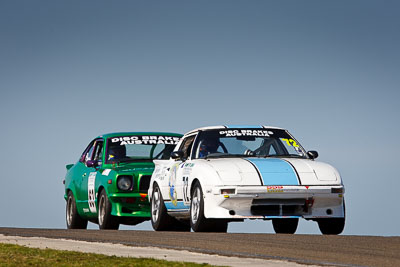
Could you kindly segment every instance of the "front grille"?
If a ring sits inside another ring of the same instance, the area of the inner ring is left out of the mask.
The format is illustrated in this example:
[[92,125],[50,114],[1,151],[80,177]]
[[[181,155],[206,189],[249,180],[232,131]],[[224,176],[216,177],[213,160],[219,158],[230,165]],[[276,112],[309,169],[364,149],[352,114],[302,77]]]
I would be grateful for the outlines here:
[[143,175],[140,177],[139,186],[139,192],[142,193],[148,193],[148,191],[150,183],[151,175]]
[[306,204],[306,199],[254,199],[252,203],[251,210],[252,215],[263,216],[298,216],[303,215],[308,213],[308,208]]

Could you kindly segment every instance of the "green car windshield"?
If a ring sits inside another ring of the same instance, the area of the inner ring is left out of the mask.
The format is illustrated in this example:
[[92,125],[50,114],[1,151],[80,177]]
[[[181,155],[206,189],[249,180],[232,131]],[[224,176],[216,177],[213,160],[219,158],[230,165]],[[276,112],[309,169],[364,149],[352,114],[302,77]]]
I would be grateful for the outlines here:
[[151,161],[154,159],[168,159],[176,144],[179,142],[180,138],[175,136],[151,135],[134,135],[130,136],[120,136],[112,137],[107,139],[106,159],[106,163],[132,162],[137,161]]

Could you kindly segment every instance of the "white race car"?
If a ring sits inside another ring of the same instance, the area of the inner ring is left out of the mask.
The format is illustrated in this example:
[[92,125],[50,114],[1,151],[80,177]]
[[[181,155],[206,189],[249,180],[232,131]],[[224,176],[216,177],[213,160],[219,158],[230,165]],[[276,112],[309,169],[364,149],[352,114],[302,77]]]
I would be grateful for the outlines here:
[[319,156],[316,151],[306,151],[288,131],[280,128],[264,126],[217,126],[200,128],[187,133],[177,145],[168,160],[155,160],[155,170],[151,178],[148,194],[151,204],[151,220],[153,228],[158,231],[165,230],[189,231],[190,227],[196,232],[226,232],[228,222],[249,219],[272,220],[275,233],[295,233],[299,218],[317,221],[322,234],[339,234],[343,231],[345,223],[344,187],[339,172],[333,167],[325,163],[314,161]]

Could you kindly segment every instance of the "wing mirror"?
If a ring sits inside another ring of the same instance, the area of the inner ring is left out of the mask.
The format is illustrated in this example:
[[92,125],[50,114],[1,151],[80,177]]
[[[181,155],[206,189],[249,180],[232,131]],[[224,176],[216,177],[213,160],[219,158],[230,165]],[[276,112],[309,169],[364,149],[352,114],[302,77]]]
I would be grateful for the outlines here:
[[174,159],[182,159],[184,155],[184,152],[180,150],[176,151],[173,151],[171,154],[171,158]]
[[86,165],[87,167],[91,167],[96,168],[98,165],[98,161],[96,160],[88,160],[87,162],[86,160]]
[[307,154],[311,159],[315,159],[319,156],[317,151],[308,151]]

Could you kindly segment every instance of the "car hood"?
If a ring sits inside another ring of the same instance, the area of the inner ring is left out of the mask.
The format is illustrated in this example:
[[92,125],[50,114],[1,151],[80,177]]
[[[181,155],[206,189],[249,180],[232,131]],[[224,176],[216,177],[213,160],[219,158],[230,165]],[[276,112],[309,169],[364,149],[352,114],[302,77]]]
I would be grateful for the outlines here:
[[111,169],[114,171],[120,174],[127,173],[152,173],[154,169],[154,163],[150,162],[143,163],[139,163],[135,162],[136,163],[125,163],[115,166],[111,166],[107,169]]
[[328,164],[307,159],[279,158],[222,158],[218,159],[211,159],[207,160],[207,164],[217,172],[221,180],[223,185],[318,185],[337,184],[341,182],[337,170]]

